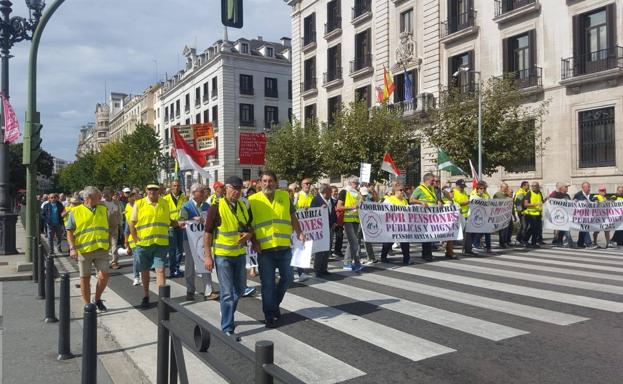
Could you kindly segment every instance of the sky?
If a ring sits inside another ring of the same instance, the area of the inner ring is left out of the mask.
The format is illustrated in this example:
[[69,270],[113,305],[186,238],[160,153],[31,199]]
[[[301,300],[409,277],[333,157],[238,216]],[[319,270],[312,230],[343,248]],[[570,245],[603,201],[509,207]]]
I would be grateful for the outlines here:
[[[43,34],[39,49],[38,68],[37,106],[41,115],[43,148],[54,156],[70,161],[74,160],[80,126],[93,121],[96,103],[105,101],[105,91],[139,94],[150,85],[184,68],[185,59],[181,54],[186,45],[195,47],[201,53],[215,41],[223,37],[223,27],[220,21],[220,0],[65,0],[50,20]],[[266,40],[278,42],[282,36],[291,37],[290,7],[282,0],[244,0],[244,26],[241,30],[228,28],[229,39],[262,37]],[[24,40],[11,49],[10,72],[10,100],[20,121],[20,129],[23,135],[27,90],[27,73],[30,43]],[[28,11],[23,0],[14,0],[13,16],[28,17]],[[47,5],[55,0],[46,0]]]

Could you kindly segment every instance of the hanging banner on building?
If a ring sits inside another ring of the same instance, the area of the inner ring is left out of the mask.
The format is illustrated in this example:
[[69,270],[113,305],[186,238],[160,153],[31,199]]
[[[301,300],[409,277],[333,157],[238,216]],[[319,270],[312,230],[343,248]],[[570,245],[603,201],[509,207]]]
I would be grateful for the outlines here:
[[457,206],[451,205],[436,207],[426,207],[418,205],[403,206],[377,203],[362,203],[359,209],[359,215],[365,242],[429,242],[462,239],[461,221],[462,217]]
[[513,203],[512,199],[478,199],[470,201],[469,215],[466,226],[466,232],[473,233],[492,233],[498,231],[507,227],[512,219],[512,213]]
[[239,160],[241,165],[263,165],[265,164],[266,136],[264,133],[256,133],[240,132],[239,149]]
[[204,264],[204,241],[203,237],[205,229],[204,224],[198,221],[187,221],[185,230],[187,235],[189,247],[195,264],[195,272],[200,274],[203,273],[207,273]]
[[545,202],[543,214],[544,227],[548,229],[563,230],[574,230],[586,232],[610,230],[623,230],[623,201],[608,201],[600,203],[595,202],[577,201],[550,198]]
[[317,208],[305,208],[297,210],[296,215],[302,230],[305,233],[306,241],[313,241],[312,253],[328,251],[330,250],[330,231],[328,213],[326,208],[319,207]]

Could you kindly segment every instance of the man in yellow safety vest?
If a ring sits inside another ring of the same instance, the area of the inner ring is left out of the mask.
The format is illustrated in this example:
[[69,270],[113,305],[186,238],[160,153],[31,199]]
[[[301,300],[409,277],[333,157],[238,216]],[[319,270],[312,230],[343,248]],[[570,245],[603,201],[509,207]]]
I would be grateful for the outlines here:
[[[182,273],[180,272],[179,267],[183,254],[183,249],[184,229],[171,227],[169,230],[169,262],[170,278],[182,277]],[[180,213],[183,205],[187,200],[186,196],[181,192],[181,185],[178,180],[174,180],[171,184],[170,191],[162,198],[170,204],[171,215],[173,220],[179,220]]]
[[[410,202],[412,204],[416,204],[428,206],[436,206],[442,204],[439,200],[433,184],[435,177],[433,173],[426,173],[423,177],[422,183],[415,189],[411,197]],[[422,245],[422,253],[421,257],[426,261],[433,261],[432,248],[432,242],[424,242]]]

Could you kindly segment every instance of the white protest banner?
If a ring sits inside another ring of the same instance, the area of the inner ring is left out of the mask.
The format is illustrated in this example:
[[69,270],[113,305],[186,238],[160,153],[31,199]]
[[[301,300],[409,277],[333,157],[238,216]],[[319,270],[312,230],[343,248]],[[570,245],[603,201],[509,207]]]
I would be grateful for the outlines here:
[[292,253],[291,266],[295,267],[306,268],[311,268],[312,249],[313,245],[313,241],[308,241],[302,242],[296,238],[293,234],[292,239]]
[[550,198],[545,204],[543,213],[544,227],[548,229],[563,230],[574,230],[588,232],[610,230],[623,230],[623,201],[589,202]]
[[466,232],[473,233],[492,233],[498,231],[507,227],[512,219],[512,213],[513,203],[512,199],[475,199],[470,202],[469,214],[466,226]]
[[204,224],[198,221],[186,221],[186,232],[190,249],[195,265],[195,272],[199,274],[207,273],[204,266],[204,239],[203,237],[205,228]]
[[370,182],[371,170],[371,164],[369,163],[361,163],[360,168],[360,182],[363,183],[368,183]]
[[426,207],[419,205],[404,206],[374,203],[361,203],[359,210],[359,214],[365,242],[429,242],[451,240],[462,239],[461,222],[462,217],[458,208],[454,205]]
[[296,214],[300,225],[305,235],[307,241],[313,241],[312,253],[322,252],[330,250],[330,229],[329,225],[328,212],[326,208],[319,207],[317,208],[305,208],[297,210]]

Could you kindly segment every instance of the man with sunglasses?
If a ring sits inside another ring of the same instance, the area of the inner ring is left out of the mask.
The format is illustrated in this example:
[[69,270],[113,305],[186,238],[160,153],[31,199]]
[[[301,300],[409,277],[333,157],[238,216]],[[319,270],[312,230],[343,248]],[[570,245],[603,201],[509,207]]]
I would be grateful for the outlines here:
[[[305,236],[297,219],[296,212],[287,192],[277,189],[277,178],[274,172],[266,170],[262,172],[261,179],[262,191],[254,194],[248,198],[251,209],[251,223],[255,231],[254,246],[259,255],[258,260],[261,283],[262,305],[265,318],[265,324],[267,328],[275,328],[281,316],[279,307],[288,287],[293,279],[292,269],[290,265],[292,256],[291,243],[291,237],[294,230],[299,241],[305,241]],[[279,269],[279,283],[275,284],[275,269]]]
[[155,268],[157,287],[165,285],[165,269],[168,265],[169,227],[180,227],[179,223],[174,219],[174,214],[171,210],[169,202],[160,197],[160,188],[157,183],[147,185],[146,189],[147,195],[134,204],[129,223],[131,236],[136,240],[135,251],[140,262],[141,276],[144,294],[141,304],[142,309],[150,307],[149,296],[150,268]]
[[253,232],[250,225],[251,221],[251,215],[245,203],[240,200],[242,196],[241,190],[243,185],[242,179],[236,176],[231,176],[226,179],[225,184],[224,196],[213,203],[208,210],[205,228],[204,243],[204,264],[207,271],[211,272],[215,265],[220,287],[220,298],[221,328],[227,335],[234,336],[235,325],[234,320],[234,314],[236,310],[238,301],[246,287],[246,246],[253,236]]

